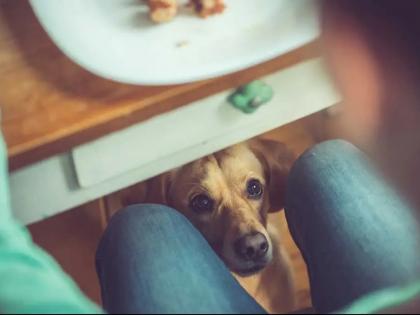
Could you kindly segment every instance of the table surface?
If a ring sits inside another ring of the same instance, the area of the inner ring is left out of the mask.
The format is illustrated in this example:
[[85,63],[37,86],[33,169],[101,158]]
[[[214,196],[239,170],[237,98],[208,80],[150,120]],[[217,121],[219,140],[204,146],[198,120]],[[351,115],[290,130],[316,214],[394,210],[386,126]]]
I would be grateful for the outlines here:
[[313,57],[319,55],[319,42],[312,42],[291,52],[248,69],[218,78],[183,85],[150,87],[122,84],[100,78],[79,67],[66,57],[53,43],[37,21],[27,0],[15,1],[0,0],[0,105],[2,112],[2,129],[8,148],[10,168],[14,170],[51,156],[65,152],[76,146],[166,112],[202,98],[227,89],[237,87],[252,80]]

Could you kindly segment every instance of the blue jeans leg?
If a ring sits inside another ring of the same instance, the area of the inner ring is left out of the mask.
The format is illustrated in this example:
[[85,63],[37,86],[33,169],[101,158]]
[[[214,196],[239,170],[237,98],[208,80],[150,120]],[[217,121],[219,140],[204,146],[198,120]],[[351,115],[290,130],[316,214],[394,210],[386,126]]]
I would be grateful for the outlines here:
[[176,211],[167,207],[158,205],[135,205],[127,208],[116,214],[110,223],[99,246],[97,254],[97,269],[101,285],[103,303],[106,310],[111,313],[143,313],[147,314],[186,313],[264,313],[263,309],[244,291],[198,231],[191,225],[189,221]]
[[286,214],[290,229],[295,240],[302,252],[308,267],[312,292],[313,303],[316,310],[323,313],[339,310],[364,295],[385,288],[406,284],[416,280],[420,274],[419,233],[414,213],[385,182],[359,150],[350,144],[343,141],[336,140],[323,143],[306,152],[295,164],[290,173],[286,206]]

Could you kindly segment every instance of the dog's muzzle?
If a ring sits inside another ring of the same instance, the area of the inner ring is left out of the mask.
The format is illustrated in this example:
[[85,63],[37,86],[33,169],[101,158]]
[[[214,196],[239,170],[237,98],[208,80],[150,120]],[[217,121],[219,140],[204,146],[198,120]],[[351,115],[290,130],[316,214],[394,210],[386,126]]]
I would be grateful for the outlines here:
[[236,271],[242,275],[251,275],[256,273],[260,271],[265,268],[267,264],[270,260],[270,244],[266,237],[261,233],[255,232],[243,236],[235,242],[234,247],[235,254],[237,259],[243,263],[244,268]]
[[257,233],[248,234],[237,240],[234,246],[236,255],[242,260],[248,261],[257,262],[263,258],[264,258],[268,251],[269,245],[268,241],[265,236],[261,233],[257,232]]

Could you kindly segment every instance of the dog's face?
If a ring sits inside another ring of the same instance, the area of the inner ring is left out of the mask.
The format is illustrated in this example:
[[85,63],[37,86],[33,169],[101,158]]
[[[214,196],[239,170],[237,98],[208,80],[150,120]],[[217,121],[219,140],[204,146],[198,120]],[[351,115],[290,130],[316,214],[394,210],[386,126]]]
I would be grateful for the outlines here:
[[237,145],[184,166],[166,175],[162,183],[162,191],[167,204],[182,212],[200,231],[231,270],[244,275],[252,274],[264,268],[272,260],[273,252],[273,245],[267,230],[267,218],[268,212],[277,211],[283,207],[283,201],[286,177],[293,159],[292,155],[283,144],[272,141],[263,141],[259,140]]

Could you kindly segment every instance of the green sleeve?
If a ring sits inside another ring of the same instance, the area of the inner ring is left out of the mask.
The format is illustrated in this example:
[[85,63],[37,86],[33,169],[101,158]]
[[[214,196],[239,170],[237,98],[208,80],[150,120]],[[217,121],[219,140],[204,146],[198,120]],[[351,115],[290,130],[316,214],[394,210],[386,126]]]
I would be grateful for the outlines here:
[[0,280],[0,313],[101,313],[100,309],[87,299],[69,277],[64,273],[53,259],[40,249],[34,245],[29,234],[25,228],[16,223],[12,217],[9,193],[6,151],[3,139],[0,133]]
[[419,297],[420,293],[420,282],[414,282],[413,284],[403,287],[399,287],[386,289],[366,296],[357,301],[346,309],[341,312],[341,314],[380,314],[384,313],[388,309],[397,309],[407,303]]

